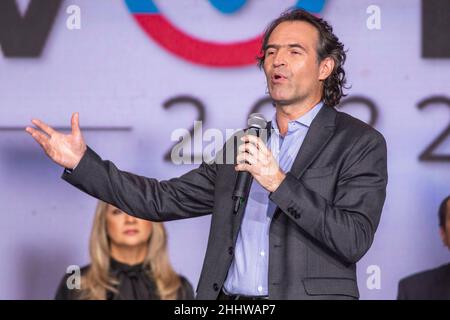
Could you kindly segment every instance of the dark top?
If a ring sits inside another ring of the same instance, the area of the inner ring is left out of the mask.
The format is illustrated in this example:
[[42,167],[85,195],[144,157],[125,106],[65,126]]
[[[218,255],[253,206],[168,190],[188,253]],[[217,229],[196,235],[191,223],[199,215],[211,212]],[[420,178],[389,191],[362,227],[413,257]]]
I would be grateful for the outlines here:
[[[153,279],[148,276],[148,272],[144,269],[142,264],[132,265],[123,264],[111,258],[110,269],[111,274],[119,281],[117,288],[119,293],[107,292],[107,300],[159,300],[160,298],[157,292],[156,284]],[[77,289],[69,289],[67,285],[67,281],[71,274],[66,274],[61,281],[55,296],[55,300],[78,300],[81,290]],[[194,299],[193,288],[187,279],[180,275],[181,282],[181,286],[178,292],[177,300],[190,300]],[[86,266],[81,269],[81,274],[84,275],[90,266]]]
[[398,300],[450,300],[450,264],[446,264],[435,269],[429,270],[412,275],[401,280],[398,287]]

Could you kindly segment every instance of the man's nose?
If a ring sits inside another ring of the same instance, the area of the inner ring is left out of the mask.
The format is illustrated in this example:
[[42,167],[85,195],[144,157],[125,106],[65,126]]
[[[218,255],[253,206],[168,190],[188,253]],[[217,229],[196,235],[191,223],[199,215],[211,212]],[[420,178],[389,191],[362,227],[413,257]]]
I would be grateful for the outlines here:
[[273,66],[276,67],[285,66],[286,64],[285,53],[281,50],[277,50],[279,51],[275,53],[275,56],[273,60]]

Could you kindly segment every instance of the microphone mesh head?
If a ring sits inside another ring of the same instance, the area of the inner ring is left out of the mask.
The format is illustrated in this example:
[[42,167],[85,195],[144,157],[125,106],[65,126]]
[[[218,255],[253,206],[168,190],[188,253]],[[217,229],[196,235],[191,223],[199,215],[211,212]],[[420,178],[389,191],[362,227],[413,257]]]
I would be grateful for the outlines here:
[[248,122],[247,122],[249,127],[251,127],[261,129],[265,129],[267,125],[267,122],[263,114],[259,113],[253,113],[249,115]]

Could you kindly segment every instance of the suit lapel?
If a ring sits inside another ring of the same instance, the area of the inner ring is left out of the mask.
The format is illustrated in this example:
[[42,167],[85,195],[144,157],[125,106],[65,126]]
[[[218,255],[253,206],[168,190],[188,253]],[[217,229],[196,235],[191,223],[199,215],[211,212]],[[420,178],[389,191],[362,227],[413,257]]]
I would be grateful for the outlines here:
[[298,153],[290,171],[293,174],[299,179],[305,171],[317,157],[333,135],[335,130],[336,110],[333,108],[323,105],[323,106],[312,122],[304,141]]

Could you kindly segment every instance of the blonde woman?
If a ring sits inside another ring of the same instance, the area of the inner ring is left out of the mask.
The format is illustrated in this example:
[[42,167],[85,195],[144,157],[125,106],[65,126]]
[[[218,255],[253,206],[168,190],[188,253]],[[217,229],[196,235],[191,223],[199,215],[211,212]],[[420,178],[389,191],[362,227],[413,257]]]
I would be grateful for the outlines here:
[[63,278],[54,299],[67,300],[81,299],[86,300],[118,300],[177,299],[194,299],[192,286],[184,277],[177,274],[170,264],[167,251],[167,236],[163,224],[136,218],[105,202],[99,201],[97,207],[90,239],[90,250],[91,264],[81,269],[81,289],[69,289],[67,285],[68,274]]

